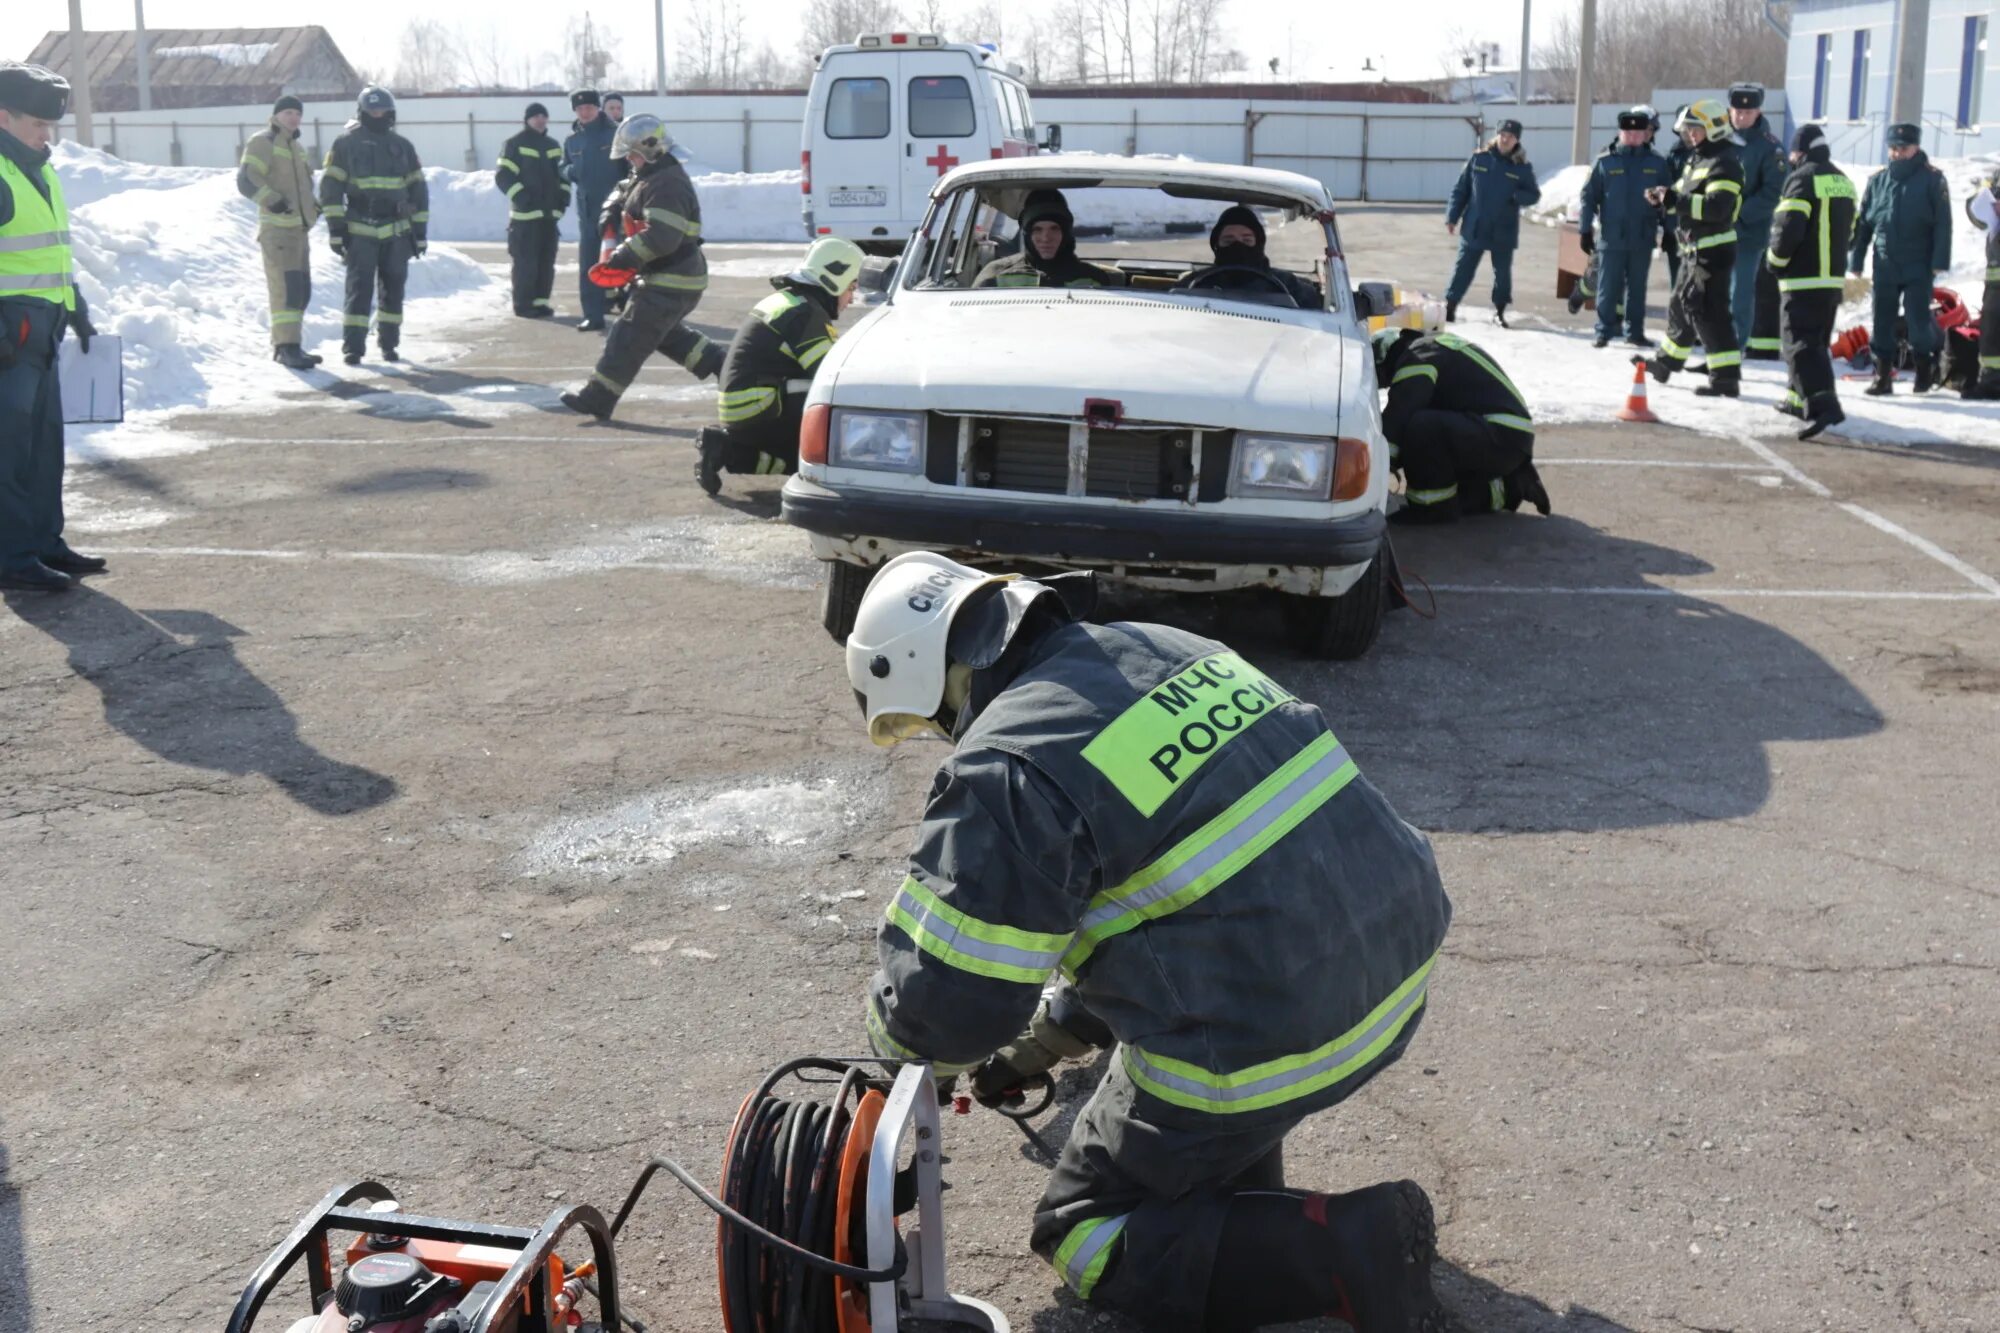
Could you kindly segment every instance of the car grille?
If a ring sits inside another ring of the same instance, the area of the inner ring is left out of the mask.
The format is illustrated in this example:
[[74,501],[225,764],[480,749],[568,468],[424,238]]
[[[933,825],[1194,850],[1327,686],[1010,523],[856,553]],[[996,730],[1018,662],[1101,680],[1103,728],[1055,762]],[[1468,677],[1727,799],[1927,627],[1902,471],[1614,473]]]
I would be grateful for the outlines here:
[[[1192,432],[1184,429],[1091,429],[1088,434],[1083,490],[1086,496],[1113,499],[1190,501],[1196,490]],[[1070,474],[1069,422],[980,417],[972,419],[967,483],[972,487],[1046,494],[1067,494]],[[935,414],[928,435],[930,457],[926,471],[931,480],[947,484],[955,483],[959,418]],[[1229,435],[1212,432],[1204,437],[1204,450],[1228,459]]]

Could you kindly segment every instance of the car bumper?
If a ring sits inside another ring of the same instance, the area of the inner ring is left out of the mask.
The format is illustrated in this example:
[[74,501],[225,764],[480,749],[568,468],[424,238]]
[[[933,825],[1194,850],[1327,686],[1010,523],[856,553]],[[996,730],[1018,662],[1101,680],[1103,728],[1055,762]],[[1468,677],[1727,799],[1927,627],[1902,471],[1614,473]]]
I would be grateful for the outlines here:
[[1293,519],[1201,512],[1165,514],[1156,509],[1073,505],[1030,499],[1002,499],[987,493],[974,500],[932,493],[912,494],[838,488],[794,475],[783,488],[783,520],[823,538],[875,538],[901,546],[994,553],[1053,562],[1108,563],[1171,566],[1302,566],[1325,568],[1366,565],[1382,547],[1387,523],[1379,509],[1336,519]]

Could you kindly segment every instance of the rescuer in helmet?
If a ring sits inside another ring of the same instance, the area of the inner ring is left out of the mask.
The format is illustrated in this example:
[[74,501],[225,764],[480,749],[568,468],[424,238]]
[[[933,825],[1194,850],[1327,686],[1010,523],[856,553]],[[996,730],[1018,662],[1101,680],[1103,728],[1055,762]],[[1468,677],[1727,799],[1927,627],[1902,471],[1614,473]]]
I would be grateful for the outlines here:
[[330,246],[346,266],[343,345],[345,364],[358,365],[365,349],[372,308],[379,349],[384,360],[397,361],[409,262],[427,252],[429,193],[415,147],[395,130],[395,101],[387,89],[371,86],[359,95],[356,117],[329,148],[319,186],[319,202],[328,226]]
[[1731,311],[1731,288],[1736,256],[1736,226],[1744,176],[1734,148],[1727,140],[1726,110],[1715,99],[1701,99],[1684,108],[1674,127],[1691,149],[1682,172],[1672,185],[1650,188],[1645,197],[1674,217],[1680,266],[1669,307],[1666,334],[1657,353],[1650,358],[1634,357],[1662,384],[1685,365],[1694,344],[1704,347],[1709,382],[1694,391],[1699,396],[1739,397],[1742,358]]

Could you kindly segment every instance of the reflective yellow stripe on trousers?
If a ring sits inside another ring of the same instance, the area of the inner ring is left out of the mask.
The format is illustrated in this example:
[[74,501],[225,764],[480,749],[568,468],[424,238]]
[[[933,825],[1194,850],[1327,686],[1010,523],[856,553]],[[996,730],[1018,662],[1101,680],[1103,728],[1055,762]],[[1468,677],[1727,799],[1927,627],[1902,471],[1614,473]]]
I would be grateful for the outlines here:
[[1130,1214],[1112,1217],[1087,1219],[1071,1230],[1059,1247],[1053,1261],[1060,1277],[1080,1298],[1089,1299],[1112,1255],[1112,1247],[1122,1233]]

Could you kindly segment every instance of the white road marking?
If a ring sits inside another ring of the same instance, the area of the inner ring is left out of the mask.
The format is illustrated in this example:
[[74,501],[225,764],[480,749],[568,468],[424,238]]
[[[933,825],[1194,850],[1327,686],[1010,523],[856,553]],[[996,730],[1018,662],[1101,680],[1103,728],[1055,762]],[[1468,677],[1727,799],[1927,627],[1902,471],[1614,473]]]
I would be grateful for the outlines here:
[[1618,587],[1508,586],[1429,584],[1430,591],[1441,593],[1516,596],[1579,596],[1714,599],[1773,598],[1778,599],[1832,599],[1880,601],[2000,602],[2000,590],[1993,593],[1946,591],[1713,588],[1697,585],[1669,587]]
[[1538,458],[1532,460],[1538,468],[1548,466],[1611,466],[1703,470],[1748,471],[1768,470],[1759,464],[1724,461],[1606,458]]
[[1769,467],[1780,472],[1812,493],[1821,497],[1831,499],[1833,494],[1828,487],[1809,476],[1762,443],[1748,436],[1737,436],[1736,441],[1765,461]]

